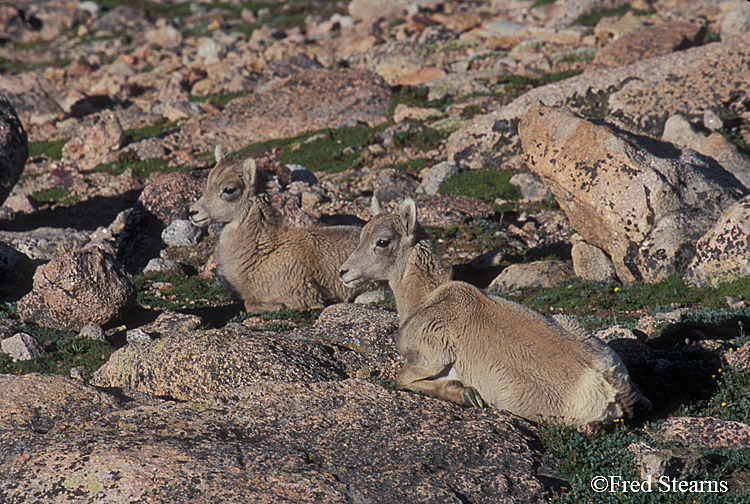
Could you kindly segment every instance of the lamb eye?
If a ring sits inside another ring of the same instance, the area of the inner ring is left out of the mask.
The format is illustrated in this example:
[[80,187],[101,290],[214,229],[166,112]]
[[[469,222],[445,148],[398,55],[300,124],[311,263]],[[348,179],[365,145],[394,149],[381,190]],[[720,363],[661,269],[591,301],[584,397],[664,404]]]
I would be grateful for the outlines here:
[[391,241],[386,239],[381,239],[376,242],[376,247],[381,248],[386,248],[390,245]]
[[230,196],[236,193],[237,189],[237,187],[226,187],[222,190],[222,194],[225,195]]

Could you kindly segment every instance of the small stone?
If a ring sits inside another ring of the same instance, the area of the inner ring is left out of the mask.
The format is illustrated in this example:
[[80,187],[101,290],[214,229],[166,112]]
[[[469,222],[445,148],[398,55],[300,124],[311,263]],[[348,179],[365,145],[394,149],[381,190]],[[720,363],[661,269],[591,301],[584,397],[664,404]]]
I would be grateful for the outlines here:
[[163,242],[169,246],[192,246],[198,244],[204,233],[204,229],[194,225],[189,220],[175,219],[164,229],[161,235]]
[[8,197],[3,205],[13,211],[26,214],[35,212],[39,208],[39,203],[33,198],[27,195],[18,194]]
[[82,366],[77,366],[70,369],[70,374],[71,378],[84,382],[85,382],[89,379],[90,375],[84,366],[80,365]]
[[535,203],[541,201],[549,194],[543,182],[539,177],[532,173],[517,173],[510,178],[509,183],[518,187],[519,187],[524,198]]
[[173,261],[168,259],[160,258],[151,258],[148,262],[144,268],[142,273],[155,272],[160,272],[179,271],[180,269],[179,265]]
[[287,164],[286,167],[291,171],[292,177],[293,182],[303,182],[308,184],[312,186],[316,185],[318,182],[317,178],[313,172],[307,168],[301,165],[297,164]]
[[129,344],[147,342],[153,341],[152,340],[151,336],[143,330],[139,328],[134,329],[126,331],[126,340]]
[[458,165],[449,161],[445,161],[437,164],[431,168],[423,178],[423,179],[416,191],[419,194],[435,195],[443,184],[449,180],[450,178],[459,173],[460,170]]
[[575,275],[585,281],[610,282],[616,281],[616,275],[614,265],[610,257],[601,249],[582,240],[574,244],[571,253]]
[[711,110],[706,110],[703,115],[703,123],[706,128],[712,131],[720,130],[723,126],[723,122],[716,113]]
[[33,359],[39,357],[44,356],[46,352],[42,344],[37,339],[30,335],[22,332],[3,340],[1,346],[2,352],[11,356],[14,362],[19,360],[24,361]]
[[363,368],[358,369],[355,374],[356,377],[362,379],[369,379],[372,373],[371,369],[367,367],[363,367]]
[[220,62],[226,54],[226,47],[212,38],[207,39],[198,46],[197,52],[197,56],[203,58],[205,66],[212,65]]
[[81,330],[78,335],[79,338],[84,338],[103,342],[107,343],[107,339],[105,333],[103,329],[98,323],[91,322],[83,326]]
[[354,301],[355,304],[368,304],[381,302],[385,300],[389,292],[390,291],[381,290],[377,291],[370,291],[360,294]]
[[512,291],[522,287],[533,287],[540,286],[546,288],[551,288],[573,275],[572,267],[567,262],[554,260],[552,261],[539,261],[531,263],[521,264],[513,264],[504,269],[491,283],[487,288],[490,292],[503,292]]

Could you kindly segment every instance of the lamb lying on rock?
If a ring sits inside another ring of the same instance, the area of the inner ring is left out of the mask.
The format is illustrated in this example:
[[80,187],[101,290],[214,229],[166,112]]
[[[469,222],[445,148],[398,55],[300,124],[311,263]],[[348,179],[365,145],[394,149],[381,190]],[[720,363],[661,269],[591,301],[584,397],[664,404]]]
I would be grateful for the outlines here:
[[485,293],[467,283],[450,280],[452,269],[441,264],[426,233],[418,223],[415,202],[408,198],[400,207],[398,215],[381,213],[377,201],[373,199],[373,220],[362,230],[360,244],[340,269],[340,278],[348,287],[357,288],[370,282],[387,280],[394,294],[400,321],[396,342],[405,363],[397,378],[399,386],[450,400],[466,406],[491,406],[509,411],[527,419],[578,426],[593,422],[604,422],[632,414],[637,403],[649,410],[652,404],[631,383],[628,372],[621,360],[607,345],[568,317],[546,317],[520,305]]
[[225,223],[215,251],[218,272],[243,299],[246,311],[256,313],[279,310],[284,308],[302,310],[321,308],[331,303],[353,300],[369,287],[347,288],[338,280],[338,268],[359,243],[359,227],[347,226],[292,228],[285,223],[283,218],[269,203],[261,175],[254,160],[248,159],[243,162],[226,156],[219,145],[215,151],[217,163],[209,174],[205,193],[189,210],[191,222],[201,227],[214,223]]

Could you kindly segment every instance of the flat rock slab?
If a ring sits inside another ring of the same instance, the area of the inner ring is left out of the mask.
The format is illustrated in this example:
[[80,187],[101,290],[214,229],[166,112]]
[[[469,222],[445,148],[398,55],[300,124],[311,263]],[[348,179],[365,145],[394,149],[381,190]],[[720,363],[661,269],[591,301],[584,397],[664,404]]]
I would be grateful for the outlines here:
[[357,69],[339,69],[335,70],[306,70],[269,84],[263,91],[235,99],[229,103],[224,111],[216,116],[186,125],[184,129],[184,138],[192,138],[197,145],[206,140],[213,144],[192,146],[195,151],[212,151],[216,143],[221,143],[226,150],[230,152],[256,142],[293,137],[304,132],[365,124],[373,127],[387,120],[391,91],[384,79],[372,71]]
[[532,105],[542,102],[548,106],[564,106],[587,117],[594,118],[613,116],[625,124],[657,137],[661,135],[665,122],[671,115],[681,114],[691,120],[720,103],[729,108],[734,103],[740,104],[746,95],[744,83],[750,81],[750,54],[747,50],[750,39],[750,33],[721,43],[713,43],[611,69],[601,69],[556,83],[533,89],[499,110],[476,118],[449,137],[447,144],[448,159],[464,167],[474,168],[502,165],[511,161],[519,162],[520,144],[518,137],[518,123]]
[[750,424],[733,421],[723,420],[713,417],[694,418],[690,417],[668,418],[656,434],[659,439],[666,441],[678,441],[687,446],[696,447],[724,447],[736,449],[750,447]]
[[254,331],[244,324],[231,323],[220,329],[202,331],[177,330],[157,340],[131,344],[115,352],[107,363],[93,375],[92,384],[103,387],[117,387],[133,389],[145,394],[187,401],[197,401],[233,397],[237,389],[268,380],[310,382],[340,380],[355,376],[374,376],[393,381],[400,360],[392,339],[397,327],[396,314],[387,310],[349,304],[331,305],[316,325],[282,333]]
[[[88,503],[171,502],[278,503],[285,502],[370,503],[545,503],[545,493],[566,484],[552,470],[554,459],[538,451],[539,441],[531,425],[493,409],[468,409],[432,398],[390,390],[365,380],[354,379],[337,382],[309,383],[264,382],[237,390],[233,401],[197,403],[158,402],[129,404],[126,410],[105,403],[102,393],[81,385],[66,399],[52,388],[49,396],[38,390],[41,398],[81,414],[58,420],[43,433],[17,441],[16,450],[0,460],[0,498],[3,502]],[[61,377],[1,377],[0,383],[13,387],[33,385],[37,380],[60,381],[60,387],[71,387],[71,380]],[[0,437],[13,439],[30,429],[0,415]],[[4,396],[3,405],[33,415],[34,404],[25,402],[20,392]]]

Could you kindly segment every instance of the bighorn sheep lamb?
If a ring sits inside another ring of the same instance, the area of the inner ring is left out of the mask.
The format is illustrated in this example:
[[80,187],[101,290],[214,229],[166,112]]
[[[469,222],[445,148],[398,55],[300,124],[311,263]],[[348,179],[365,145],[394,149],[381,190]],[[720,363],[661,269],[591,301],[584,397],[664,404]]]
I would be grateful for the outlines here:
[[285,223],[283,218],[270,204],[267,197],[264,180],[253,159],[242,161],[226,156],[222,148],[217,145],[215,152],[217,163],[209,174],[205,193],[189,210],[190,218],[194,225],[201,227],[214,223],[224,223],[215,252],[218,272],[242,298],[246,311],[256,313],[268,312],[285,308],[303,310],[323,307],[328,304],[352,300],[368,288],[350,288],[343,286],[337,277],[338,268],[358,244],[360,228],[348,226],[292,228]]
[[362,229],[359,246],[341,267],[339,276],[345,285],[356,288],[373,281],[388,281],[394,294],[400,321],[396,342],[405,364],[396,379],[400,387],[444,398],[466,406],[491,406],[509,411],[527,419],[577,426],[597,421],[609,421],[632,413],[637,402],[649,410],[652,405],[634,386],[622,361],[607,345],[568,317],[546,317],[518,304],[485,293],[467,283],[451,280],[451,267],[441,264],[426,233],[418,223],[415,202],[409,198],[401,204],[398,215],[380,212],[377,200],[373,198],[373,219]]

